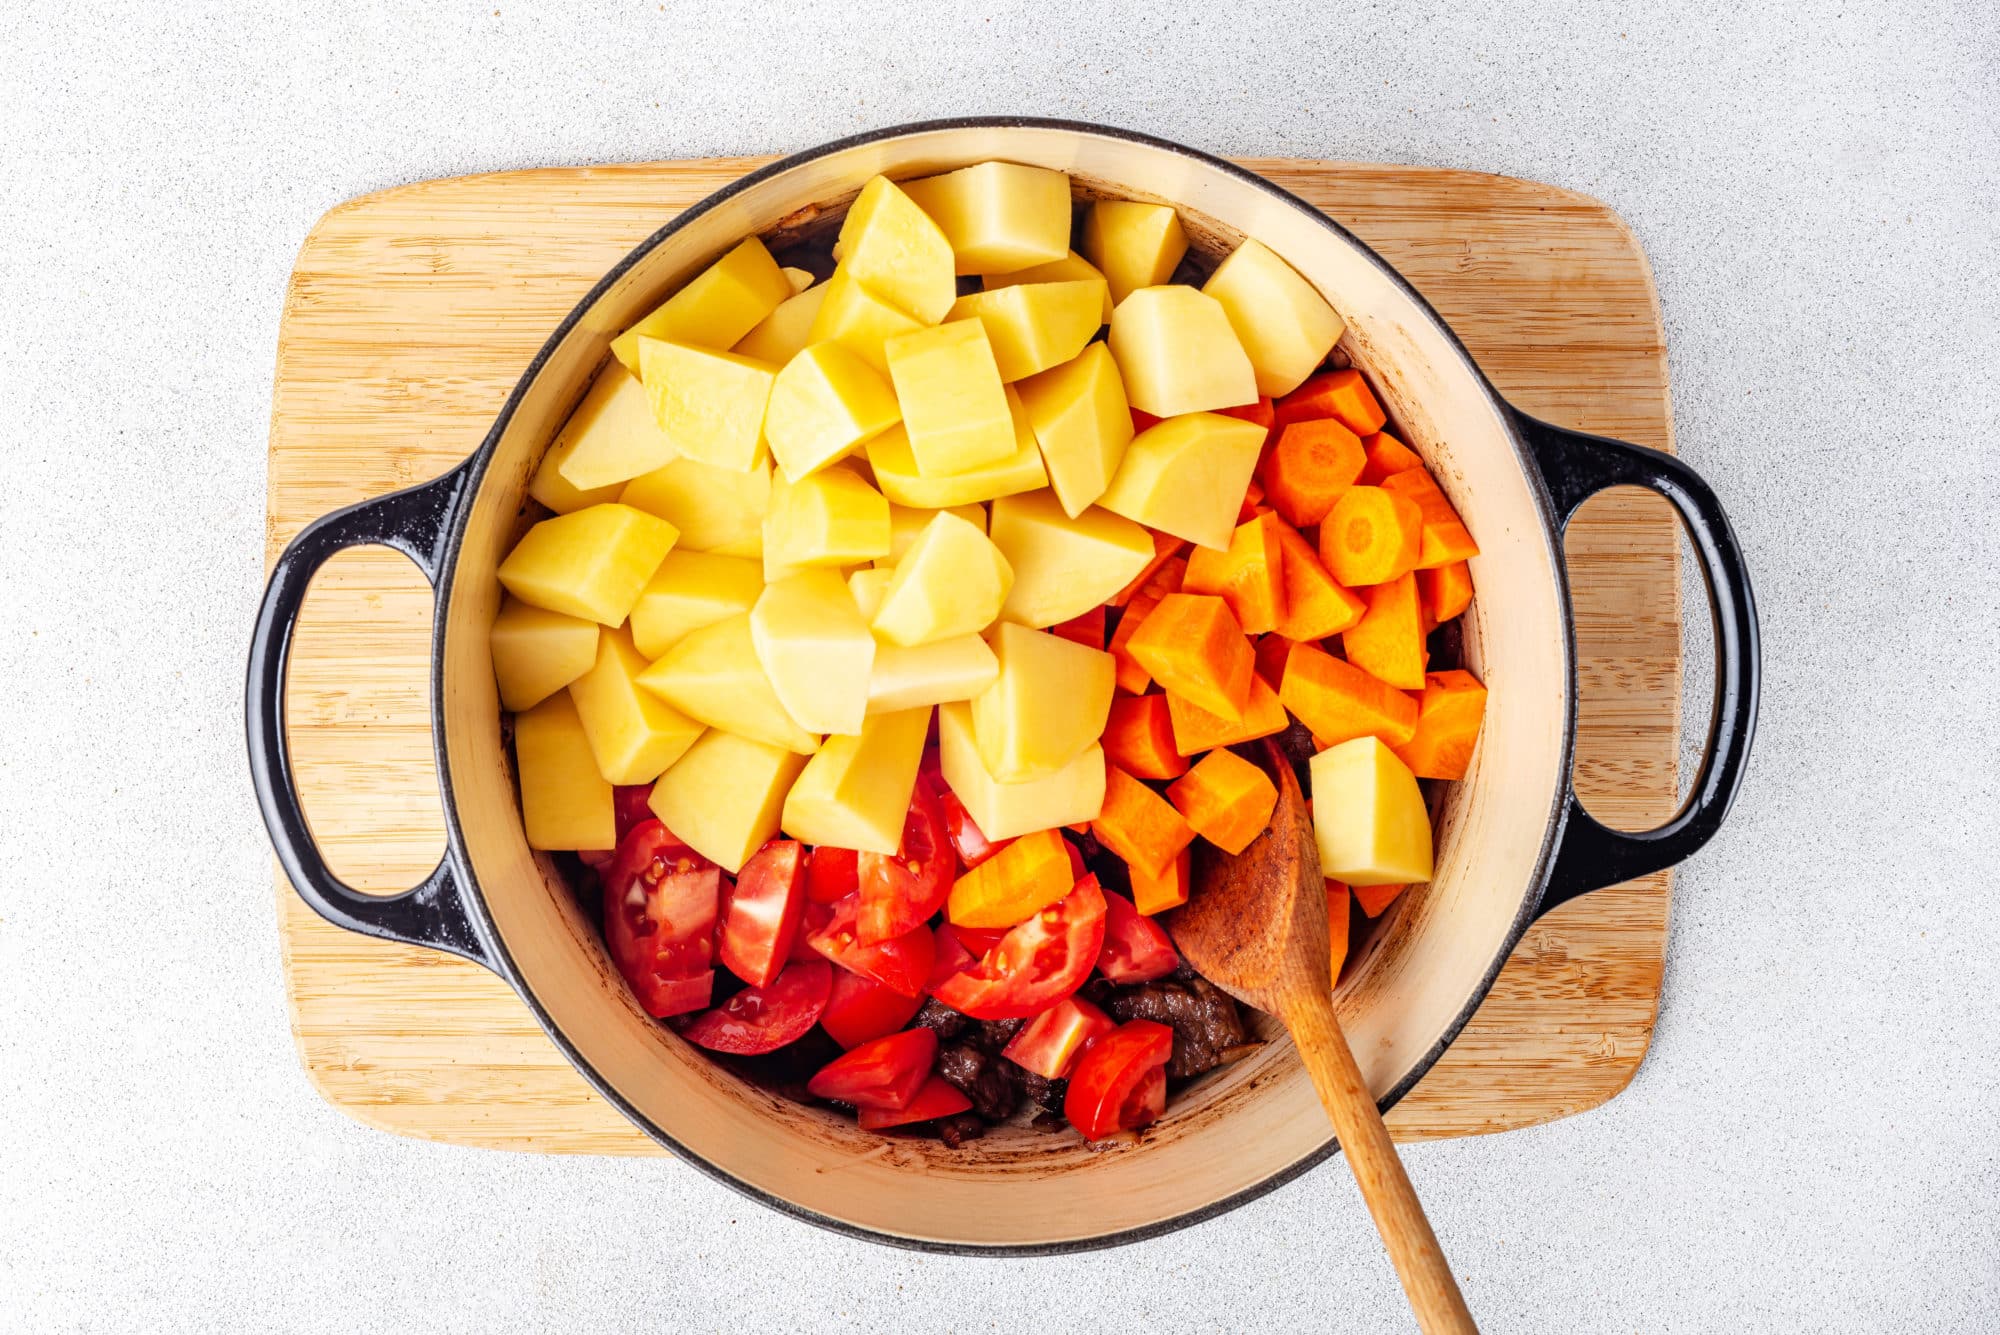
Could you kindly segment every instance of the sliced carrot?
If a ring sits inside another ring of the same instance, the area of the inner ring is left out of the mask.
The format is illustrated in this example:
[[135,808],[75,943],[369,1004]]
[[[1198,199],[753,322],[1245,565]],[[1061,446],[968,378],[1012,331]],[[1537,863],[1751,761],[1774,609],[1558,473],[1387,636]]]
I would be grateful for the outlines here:
[[1255,640],[1253,668],[1258,677],[1275,690],[1281,685],[1286,662],[1293,642],[1281,634],[1269,634]]
[[1166,795],[1196,833],[1230,854],[1241,853],[1268,825],[1278,797],[1276,786],[1260,768],[1226,749],[1214,749],[1168,789]]
[[1222,597],[1175,592],[1164,597],[1125,645],[1126,652],[1162,687],[1210,711],[1234,719],[1241,719],[1254,674],[1254,653],[1237,620]]
[[1331,978],[1338,983],[1349,950],[1351,910],[1349,888],[1345,883],[1327,877],[1325,881],[1329,935]]
[[1275,516],[1263,515],[1237,526],[1227,549],[1197,548],[1189,556],[1183,590],[1189,593],[1208,594],[1223,598],[1245,633],[1254,635],[1274,630],[1284,614],[1283,559],[1279,536],[1286,526]]
[[1411,691],[1423,689],[1428,653],[1414,573],[1407,573],[1396,579],[1364,590],[1367,608],[1360,622],[1343,633],[1342,642],[1348,661],[1390,685]]
[[1457,669],[1427,674],[1418,703],[1419,712],[1414,736],[1407,742],[1392,748],[1417,777],[1451,780],[1464,778],[1481,727],[1487,691],[1470,673]]
[[1107,601],[1109,606],[1125,606],[1139,590],[1147,585],[1167,561],[1176,556],[1179,551],[1187,545],[1187,540],[1157,531],[1153,531],[1154,554],[1136,576],[1116,594]]
[[1421,569],[1417,572],[1420,594],[1430,621],[1435,625],[1458,617],[1468,608],[1473,595],[1473,587],[1467,562],[1460,561],[1429,569]]
[[1179,591],[1184,580],[1187,561],[1177,556],[1171,556],[1157,568],[1145,587],[1139,590],[1126,605],[1121,619],[1108,646],[1116,665],[1116,686],[1133,694],[1143,694],[1151,683],[1150,673],[1129,654],[1129,643],[1149,614],[1168,593]]
[[1196,834],[1173,806],[1140,781],[1114,765],[1107,765],[1105,795],[1100,813],[1091,823],[1092,834],[1110,851],[1154,878],[1164,875],[1175,858],[1191,843]]
[[1391,884],[1393,885],[1351,886],[1353,897],[1368,918],[1376,918],[1397,898],[1410,887],[1406,884]]
[[1251,690],[1241,720],[1231,720],[1205,710],[1170,692],[1167,697],[1177,752],[1186,756],[1279,733],[1288,726],[1289,719],[1275,689],[1253,673]]
[[952,923],[977,928],[1008,928],[1025,921],[1069,894],[1076,881],[1064,838],[1055,830],[1042,830],[1018,837],[955,881],[947,901],[947,916]]
[[1075,618],[1055,625],[1051,629],[1055,635],[1100,651],[1106,646],[1106,609],[1104,605],[1099,605]]
[[1380,485],[1385,478],[1398,473],[1423,467],[1421,458],[1394,436],[1385,432],[1379,432],[1362,439],[1366,460],[1359,481],[1362,485]]
[[1271,398],[1261,395],[1256,402],[1249,404],[1218,410],[1221,415],[1233,417],[1260,425],[1268,431],[1273,428],[1275,420],[1275,405]]
[[1151,915],[1185,904],[1189,898],[1190,884],[1190,851],[1184,848],[1161,876],[1148,875],[1141,867],[1127,864],[1134,905],[1140,914]]
[[1375,736],[1391,747],[1407,742],[1415,733],[1419,708],[1413,698],[1355,665],[1336,658],[1311,644],[1299,644],[1292,646],[1279,692],[1281,704],[1311,730],[1322,749],[1360,737]]
[[1113,700],[1101,741],[1108,762],[1137,777],[1148,779],[1173,779],[1186,772],[1188,762],[1176,751],[1167,697],[1161,694],[1117,697]]
[[1276,404],[1275,423],[1280,429],[1293,422],[1334,417],[1359,437],[1381,432],[1386,422],[1386,416],[1360,372],[1352,368],[1314,375]]
[[1397,473],[1383,481],[1383,490],[1408,497],[1417,507],[1422,520],[1421,549],[1415,564],[1419,568],[1435,568],[1477,556],[1480,551],[1457,513],[1429,473],[1419,469]]
[[1263,503],[1265,499],[1265,492],[1260,482],[1253,476],[1247,487],[1243,501],[1239,508],[1238,523],[1246,522],[1261,510],[1269,509]]
[[1409,497],[1377,487],[1353,486],[1343,493],[1319,529],[1320,556],[1329,571],[1340,584],[1352,588],[1383,583],[1415,568],[1422,547],[1423,523],[1420,507]]
[[1295,526],[1309,526],[1325,520],[1342,493],[1355,484],[1365,464],[1365,452],[1359,438],[1338,420],[1324,418],[1297,422],[1283,428],[1262,463],[1260,475],[1267,499],[1283,518]]
[[1359,620],[1364,610],[1363,600],[1336,581],[1306,539],[1296,531],[1281,525],[1278,535],[1282,554],[1285,601],[1276,630],[1288,640],[1307,641],[1318,640],[1345,630]]

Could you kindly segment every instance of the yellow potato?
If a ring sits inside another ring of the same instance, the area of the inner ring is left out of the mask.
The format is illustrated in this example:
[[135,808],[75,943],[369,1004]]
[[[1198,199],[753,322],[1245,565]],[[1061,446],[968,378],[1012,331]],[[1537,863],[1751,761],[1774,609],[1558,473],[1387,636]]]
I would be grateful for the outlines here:
[[1265,440],[1266,430],[1257,424],[1214,413],[1196,413],[1164,420],[1136,436],[1127,448],[1113,482],[1098,502],[1104,509],[1203,546],[1226,550],[1236,525],[1236,517]]
[[[1083,280],[1105,280],[1104,274],[1078,253],[1070,251],[1059,259],[1005,274],[989,274],[982,277],[982,290],[993,291],[1013,285]],[[1099,325],[1108,324],[1114,307],[1107,280],[1102,299]]]
[[781,367],[809,344],[809,335],[827,294],[828,285],[823,284],[800,291],[783,302],[731,349],[734,353]]
[[926,325],[942,320],[955,298],[952,248],[943,230],[894,183],[879,175],[867,182],[845,216],[839,235],[840,263],[859,283]]
[[793,784],[782,809],[781,828],[787,836],[808,843],[889,855],[899,852],[905,819],[916,783],[931,712],[928,707],[870,715],[856,736],[833,736],[808,762]]
[[909,445],[919,471],[926,477],[952,476],[992,465],[1008,457],[1015,446],[1007,401],[992,346],[980,320],[963,319],[891,338],[883,345]]
[[1254,369],[1258,392],[1276,398],[1297,389],[1321,364],[1344,330],[1344,321],[1320,293],[1283,260],[1256,240],[1247,240],[1220,264],[1201,290],[1221,304]]
[[639,686],[653,692],[684,713],[709,726],[804,754],[817,750],[820,738],[800,727],[784,707],[757,656],[747,612],[690,632],[637,678]]
[[559,435],[544,455],[528,485],[528,493],[536,501],[557,514],[567,514],[590,506],[619,500],[621,487],[616,483],[583,491],[576,488],[563,477],[560,469],[582,439],[577,436]]
[[1106,490],[1134,433],[1130,409],[1116,363],[1105,343],[1090,343],[1075,359],[1019,382],[1015,387],[1031,424],[1055,492],[1065,512],[1078,516]]
[[765,842],[778,833],[784,800],[806,762],[805,757],[765,743],[721,731],[708,731],[654,786],[648,804],[655,815],[694,850],[734,875]]
[[1176,211],[1170,206],[1126,201],[1103,200],[1092,205],[1086,214],[1083,233],[1083,255],[1106,277],[1113,305],[1122,303],[1128,294],[1138,289],[1168,283],[1189,247]]
[[[930,509],[916,509],[892,503],[890,508],[891,518],[891,549],[887,557],[877,559],[877,565],[893,566],[909,549],[937,511]],[[950,511],[978,528],[982,533],[986,531],[987,517],[985,507],[979,504],[970,504],[950,507]]]
[[1105,762],[1101,746],[1093,743],[1064,769],[1045,779],[1013,784],[1000,784],[986,771],[975,741],[969,703],[953,703],[939,706],[940,765],[943,778],[987,838],[997,840],[1094,820],[1102,809],[1105,784]]
[[788,282],[794,295],[800,294],[812,287],[816,280],[814,275],[810,270],[791,266],[783,266],[781,270]]
[[498,568],[498,578],[510,594],[534,606],[615,626],[624,622],[632,606],[677,538],[675,526],[643,511],[617,503],[605,503],[544,520],[530,528]]
[[810,569],[767,586],[748,617],[756,656],[784,709],[801,728],[814,733],[853,734],[861,731],[876,644],[838,570]]
[[1081,352],[1099,329],[1103,292],[1101,279],[1010,286],[961,296],[951,309],[948,320],[978,319],[987,332],[1002,382],[1015,382],[1069,360]]
[[762,557],[762,522],[770,504],[772,469],[769,461],[759,461],[743,472],[681,457],[628,483],[616,499],[672,523],[679,532],[678,548],[741,557]]
[[1118,366],[1130,405],[1159,418],[1253,404],[1258,398],[1256,374],[1220,302],[1190,286],[1169,285],[1138,289],[1120,302],[1113,315],[1107,341]]
[[647,337],[724,350],[734,345],[792,294],[792,285],[759,238],[752,237],[731,250],[641,321],[612,341],[612,352],[631,372],[641,373],[638,339]]
[[995,682],[972,701],[971,714],[976,745],[986,772],[1005,785],[1053,777],[1098,741],[1104,730],[1115,684],[1116,662],[1107,652],[1006,621],[995,627],[989,639],[1000,668]]
[[977,527],[949,511],[938,511],[903,558],[898,561],[870,626],[876,635],[888,643],[907,648],[982,630],[998,616],[1013,581],[1012,570],[993,543]]
[[994,501],[991,539],[1013,572],[1012,587],[999,614],[1008,621],[1031,627],[1048,627],[1081,615],[1109,599],[1140,573],[1155,552],[1152,536],[1141,525],[1097,507],[1090,508],[1072,520],[1050,491],[1040,490]]
[[764,586],[760,562],[751,559],[721,556],[710,553],[676,550],[669,553],[630,612],[629,625],[634,644],[648,660],[658,659],[686,634],[727,617],[751,610]]
[[490,630],[489,645],[503,709],[516,712],[529,709],[588,671],[596,661],[599,626],[593,621],[543,609],[509,598],[505,600]]
[[848,468],[830,467],[792,484],[778,478],[763,525],[765,578],[772,583],[786,571],[813,566],[845,566],[871,561],[890,551],[889,506],[883,496]]
[[644,338],[640,340],[641,377],[657,423],[680,455],[719,467],[748,472],[759,458],[765,410],[777,368],[730,353]]
[[870,681],[868,710],[873,713],[972,699],[991,685],[998,674],[998,660],[980,635],[968,634],[909,648],[878,644]]
[[857,281],[844,265],[836,269],[826,285],[821,305],[808,332],[808,344],[832,340],[849,347],[883,375],[889,374],[884,348],[887,339],[924,328],[924,323]]
[[1314,756],[1310,764],[1315,833],[1324,875],[1354,885],[1427,883],[1433,875],[1432,829],[1420,788],[1410,769],[1379,739],[1371,736],[1343,742]]
[[788,481],[795,482],[847,455],[849,451],[896,423],[902,414],[890,385],[857,354],[838,342],[809,345],[783,366],[772,385],[763,429],[775,462]]
[[514,735],[525,833],[529,846],[534,849],[600,851],[614,848],[616,838],[613,786],[601,776],[573,701],[567,692],[559,692],[515,718]]
[[947,477],[932,477],[919,473],[905,430],[898,426],[873,439],[866,448],[868,461],[882,493],[896,504],[917,509],[943,509],[978,503],[1048,485],[1048,476],[1026,415],[1011,387],[1005,387],[1014,433],[1014,448],[1006,458],[988,466]]
[[623,627],[603,631],[595,665],[568,688],[603,778],[615,785],[647,784],[680,758],[705,728],[635,682],[649,664]]
[[566,446],[559,469],[564,480],[581,492],[612,486],[658,467],[675,457],[676,449],[655,420],[644,387],[633,374],[615,361],[607,364],[565,424],[551,449]]
[[953,250],[957,274],[1004,273],[1058,259],[1067,252],[1071,225],[1070,181],[1066,174],[1042,168],[1002,162],[986,162],[903,185],[908,196],[941,227]]

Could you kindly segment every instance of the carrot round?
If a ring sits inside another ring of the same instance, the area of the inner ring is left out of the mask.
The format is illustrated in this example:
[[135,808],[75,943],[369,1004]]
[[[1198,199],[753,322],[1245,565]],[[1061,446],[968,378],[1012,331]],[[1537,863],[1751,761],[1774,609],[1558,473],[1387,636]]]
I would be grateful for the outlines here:
[[1367,460],[1360,438],[1339,421],[1329,418],[1303,421],[1284,427],[1262,465],[1262,481],[1267,502],[1287,521],[1296,526],[1311,526],[1324,520],[1342,494],[1357,482]]
[[1174,779],[1185,773],[1189,764],[1176,748],[1167,697],[1161,694],[1139,695],[1114,698],[1101,741],[1108,762],[1141,779]]
[[1343,633],[1342,642],[1349,662],[1392,686],[1408,690],[1423,689],[1428,655],[1422,615],[1414,574],[1407,572],[1396,579],[1368,588],[1363,595],[1368,607],[1359,623]]
[[1329,571],[1338,582],[1351,588],[1385,583],[1415,568],[1421,548],[1424,519],[1415,500],[1378,487],[1352,486],[1343,493],[1320,527],[1320,554]]

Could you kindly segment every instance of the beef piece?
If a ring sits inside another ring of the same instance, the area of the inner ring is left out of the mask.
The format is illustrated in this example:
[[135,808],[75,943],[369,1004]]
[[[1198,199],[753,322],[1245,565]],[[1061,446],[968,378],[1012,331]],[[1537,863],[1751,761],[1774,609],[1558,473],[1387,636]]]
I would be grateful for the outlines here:
[[1173,1028],[1175,1037],[1167,1071],[1169,1078],[1184,1079],[1207,1072],[1222,1064],[1222,1052],[1246,1043],[1246,1032],[1234,1000],[1203,978],[1183,971],[1175,976],[1146,983],[1114,989],[1104,1009],[1121,1022],[1142,1019],[1166,1024]]
[[936,1130],[939,1138],[947,1148],[955,1150],[967,1141],[983,1137],[987,1124],[977,1115],[968,1112],[956,1114],[936,1122]]
[[969,1042],[956,1042],[939,1049],[936,1061],[936,1073],[970,1099],[976,1112],[989,1121],[1003,1121],[1014,1111],[1019,1093],[1007,1069],[1011,1064]]
[[1027,1022],[1025,1018],[979,1021],[977,1040],[986,1050],[996,1055],[1002,1052]]
[[1068,1085],[1067,1079],[1050,1079],[1009,1062],[1008,1066],[1014,1081],[1026,1097],[1046,1112],[1058,1114],[1062,1112]]
[[932,998],[926,1000],[913,1019],[913,1025],[932,1029],[937,1032],[941,1043],[956,1037],[974,1023],[970,1018]]
[[1289,720],[1286,729],[1272,739],[1279,751],[1292,766],[1303,791],[1308,791],[1310,786],[1309,764],[1317,749],[1316,741],[1307,727],[1294,718]]

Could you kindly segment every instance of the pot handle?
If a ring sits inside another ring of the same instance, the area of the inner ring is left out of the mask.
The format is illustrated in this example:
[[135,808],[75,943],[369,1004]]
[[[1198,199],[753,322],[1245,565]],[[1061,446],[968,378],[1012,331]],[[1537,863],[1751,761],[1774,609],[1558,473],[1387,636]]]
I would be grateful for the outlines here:
[[365,895],[338,879],[327,865],[309,830],[296,787],[286,743],[284,693],[291,640],[309,582],[325,561],[342,550],[361,545],[383,545],[409,556],[435,588],[443,568],[452,518],[467,486],[463,463],[430,482],[365,501],[321,517],[300,532],[276,561],[263,597],[250,648],[245,713],[253,787],[280,863],[299,896],[329,922],[356,932],[399,942],[437,948],[492,967],[464,904],[463,891],[448,849],[434,870],[417,886],[394,896]]
[[1558,427],[1517,412],[1518,424],[1537,458],[1560,524],[1565,527],[1582,503],[1598,492],[1616,485],[1638,485],[1665,497],[1677,511],[1696,552],[1708,594],[1719,671],[1707,742],[1692,791],[1680,810],[1665,824],[1644,832],[1621,832],[1607,827],[1586,812],[1571,783],[1565,799],[1564,817],[1539,912],[1544,913],[1588,891],[1629,880],[1678,863],[1699,850],[1718,831],[1740,788],[1755,728],[1761,675],[1759,633],[1748,569],[1741,548],[1715,494],[1693,470],[1667,453]]

